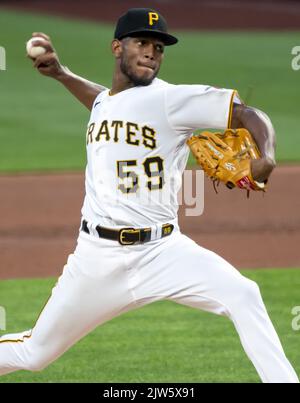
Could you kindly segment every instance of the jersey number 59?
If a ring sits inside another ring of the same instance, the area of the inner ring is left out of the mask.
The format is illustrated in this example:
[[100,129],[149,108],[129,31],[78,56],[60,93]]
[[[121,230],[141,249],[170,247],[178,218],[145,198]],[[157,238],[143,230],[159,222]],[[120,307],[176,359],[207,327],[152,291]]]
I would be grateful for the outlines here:
[[[117,161],[117,171],[118,177],[126,183],[120,183],[117,188],[124,193],[135,193],[139,186],[139,177],[135,171],[132,168],[138,165],[136,160],[127,160],[125,161]],[[146,183],[147,188],[151,191],[153,190],[162,189],[165,183],[163,165],[163,159],[158,156],[147,158],[143,163],[144,170],[145,174],[149,179]]]

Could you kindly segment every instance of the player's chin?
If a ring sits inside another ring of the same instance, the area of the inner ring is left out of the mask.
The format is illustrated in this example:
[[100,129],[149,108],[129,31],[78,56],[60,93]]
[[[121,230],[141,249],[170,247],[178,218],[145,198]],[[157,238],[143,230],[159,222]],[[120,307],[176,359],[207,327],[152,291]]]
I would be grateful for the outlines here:
[[134,79],[134,81],[135,85],[139,85],[144,86],[150,85],[155,77],[156,77],[157,73],[153,70],[150,71],[150,68],[149,71],[146,71],[135,74]]

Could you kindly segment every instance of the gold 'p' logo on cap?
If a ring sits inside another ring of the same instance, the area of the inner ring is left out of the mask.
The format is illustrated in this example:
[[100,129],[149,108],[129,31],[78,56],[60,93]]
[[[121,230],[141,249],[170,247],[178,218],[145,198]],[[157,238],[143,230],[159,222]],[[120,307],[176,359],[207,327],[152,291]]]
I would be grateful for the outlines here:
[[149,24],[151,27],[154,23],[154,22],[159,20],[159,15],[157,13],[153,12],[149,12],[148,14],[149,18]]

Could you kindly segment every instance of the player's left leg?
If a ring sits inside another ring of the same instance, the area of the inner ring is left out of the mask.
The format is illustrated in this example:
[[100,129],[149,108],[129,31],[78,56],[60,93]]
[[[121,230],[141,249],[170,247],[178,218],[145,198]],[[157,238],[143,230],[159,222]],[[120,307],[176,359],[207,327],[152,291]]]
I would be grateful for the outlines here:
[[221,315],[225,315],[231,319],[239,335],[245,351],[255,367],[261,378],[265,382],[298,382],[297,376],[285,355],[278,337],[269,317],[261,297],[257,284],[243,276],[225,260],[216,254],[198,245],[193,241],[180,233],[176,233],[159,245],[153,253],[149,251],[141,269],[139,273],[140,283],[136,293],[137,297],[142,300],[149,295],[160,299],[164,298],[182,304]]
[[129,310],[136,308],[135,300],[128,284],[128,273],[125,260],[125,252],[121,246],[114,242],[93,237],[81,232],[78,239],[78,244],[74,253],[69,256],[68,261],[51,295],[32,330],[17,334],[4,335],[0,339],[0,376],[20,370],[40,371],[54,361],[79,340],[89,333],[97,326]]

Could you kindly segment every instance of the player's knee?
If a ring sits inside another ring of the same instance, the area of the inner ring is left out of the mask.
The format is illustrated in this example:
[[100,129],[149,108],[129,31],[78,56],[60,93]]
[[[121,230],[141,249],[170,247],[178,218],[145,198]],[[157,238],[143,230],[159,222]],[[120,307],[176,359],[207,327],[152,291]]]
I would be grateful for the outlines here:
[[253,281],[246,278],[243,278],[243,280],[240,287],[239,294],[239,302],[249,305],[253,303],[257,303],[261,298],[261,296],[259,288],[256,282]]
[[231,313],[237,312],[241,312],[241,310],[249,308],[254,305],[258,304],[261,299],[259,287],[255,282],[244,277],[241,277],[237,282],[233,282],[228,292],[228,296],[227,307]]

